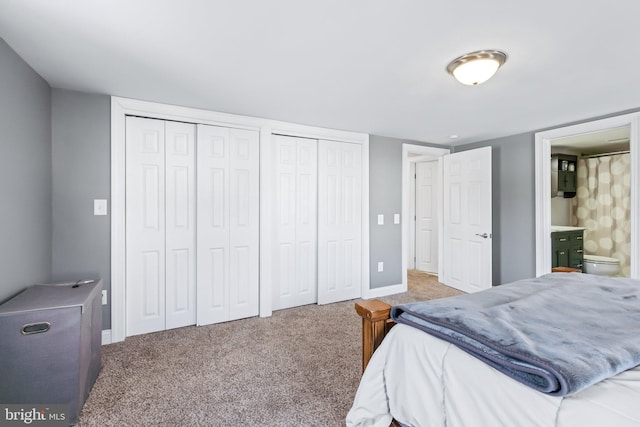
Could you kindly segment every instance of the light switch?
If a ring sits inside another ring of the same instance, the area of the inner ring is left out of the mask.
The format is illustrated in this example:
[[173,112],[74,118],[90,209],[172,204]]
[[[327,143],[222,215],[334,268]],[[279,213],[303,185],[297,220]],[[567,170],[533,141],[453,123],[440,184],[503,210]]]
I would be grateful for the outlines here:
[[94,215],[107,215],[107,200],[103,199],[95,199],[94,202]]
[[394,214],[394,224],[400,224],[400,214]]
[[377,221],[378,225],[384,225],[384,215],[382,214],[378,214]]
[[382,262],[378,262],[378,272],[383,272],[384,268],[384,263]]

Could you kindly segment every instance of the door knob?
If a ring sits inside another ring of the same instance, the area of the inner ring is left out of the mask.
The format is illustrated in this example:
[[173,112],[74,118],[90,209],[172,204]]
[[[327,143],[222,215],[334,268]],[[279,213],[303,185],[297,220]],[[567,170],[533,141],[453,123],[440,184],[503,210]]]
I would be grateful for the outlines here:
[[487,238],[491,236],[487,233],[480,234],[476,233],[475,235],[486,239]]

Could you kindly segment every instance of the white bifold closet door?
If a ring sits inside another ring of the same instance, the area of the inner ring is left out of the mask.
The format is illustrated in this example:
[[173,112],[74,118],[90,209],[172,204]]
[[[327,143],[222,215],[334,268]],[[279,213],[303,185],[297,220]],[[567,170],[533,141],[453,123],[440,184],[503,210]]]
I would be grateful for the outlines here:
[[259,279],[259,140],[257,131],[227,128],[198,124],[197,129],[197,180],[198,184],[197,195],[198,204],[197,211],[197,324],[202,325],[258,315]]
[[271,231],[274,244],[272,255],[272,306],[274,310],[315,303],[317,302],[317,153],[318,140],[313,139],[276,135],[272,136],[272,167],[274,171],[274,185],[276,192],[272,206],[275,225]]
[[126,117],[126,261],[126,332],[128,336],[196,324],[195,241],[195,126],[191,124],[133,117]]
[[319,141],[318,184],[318,303],[323,304],[361,297],[362,256],[362,149],[360,144],[321,140]]

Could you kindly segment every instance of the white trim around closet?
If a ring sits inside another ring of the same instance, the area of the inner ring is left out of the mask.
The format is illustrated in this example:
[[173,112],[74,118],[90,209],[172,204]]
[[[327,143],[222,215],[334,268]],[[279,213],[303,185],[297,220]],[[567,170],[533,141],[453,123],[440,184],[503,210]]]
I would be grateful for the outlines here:
[[[123,341],[126,335],[125,302],[125,237],[125,117],[129,115],[254,130],[260,131],[260,146],[270,146],[271,134],[278,134],[355,143],[362,145],[363,164],[362,171],[362,279],[361,294],[365,299],[369,292],[369,135],[360,133],[329,129],[192,108],[169,105],[111,96],[111,342]],[[272,315],[269,252],[272,243],[268,233],[272,219],[270,214],[271,190],[269,150],[260,150],[260,209],[262,214],[260,220],[260,302],[259,315],[263,317]]]

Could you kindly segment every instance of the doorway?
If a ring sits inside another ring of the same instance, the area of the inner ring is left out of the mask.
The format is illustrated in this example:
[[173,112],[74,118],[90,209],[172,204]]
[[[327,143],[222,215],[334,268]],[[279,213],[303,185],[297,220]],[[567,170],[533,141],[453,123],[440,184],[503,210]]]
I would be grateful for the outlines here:
[[[578,266],[586,271],[587,259],[615,260],[618,271],[615,276],[630,277],[630,168],[629,125],[596,132],[551,140],[552,159],[566,158],[566,171],[558,172],[573,188],[568,188],[562,181],[554,187],[552,182],[551,217],[552,230],[579,230],[583,239],[581,253],[585,259]],[[552,166],[552,177],[556,170],[563,169],[563,163]]]
[[[410,144],[403,144],[402,161],[402,210],[403,214],[402,223],[402,265],[403,277],[402,288],[399,292],[407,291],[407,272],[409,268],[414,268],[416,263],[412,262],[415,252],[415,242],[416,230],[414,216],[415,197],[412,197],[412,191],[415,195],[415,177],[413,180],[411,172],[417,162],[434,162],[437,166],[434,170],[439,179],[442,175],[442,156],[450,153],[449,149],[422,146]],[[436,264],[437,268],[436,272],[440,272],[442,260],[438,255],[442,252],[442,231],[439,227],[434,236],[436,253],[434,254],[437,258]],[[434,213],[437,217],[442,218],[442,192],[437,190],[437,206],[433,207]],[[441,187],[442,180],[438,179],[437,189]]]
[[640,243],[640,234],[638,218],[640,211],[640,177],[638,173],[640,164],[640,151],[638,147],[640,140],[640,113],[634,113],[537,133],[535,137],[536,159],[536,261],[536,276],[551,272],[552,259],[551,244],[552,209],[551,202],[551,148],[554,142],[583,135],[601,133],[611,129],[629,127],[630,176],[630,257],[629,276],[633,278],[640,278],[640,266],[636,259]]

